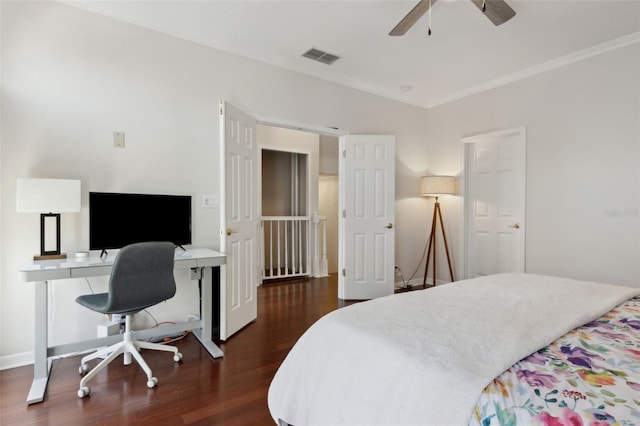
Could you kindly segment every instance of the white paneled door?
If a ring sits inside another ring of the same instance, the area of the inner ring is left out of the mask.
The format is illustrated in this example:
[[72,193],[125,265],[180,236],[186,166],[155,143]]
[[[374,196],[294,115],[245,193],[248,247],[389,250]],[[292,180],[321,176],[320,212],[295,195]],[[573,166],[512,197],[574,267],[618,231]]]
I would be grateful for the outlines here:
[[223,162],[221,173],[221,191],[224,204],[221,214],[221,250],[227,257],[225,266],[221,275],[221,308],[223,312],[220,328],[220,339],[225,340],[257,317],[257,298],[258,272],[257,268],[258,252],[257,180],[256,173],[257,167],[256,120],[227,102],[220,100],[220,109],[221,147],[221,158]]
[[466,248],[466,278],[506,272],[525,272],[525,196],[526,192],[525,175],[525,128],[519,128],[471,137],[463,139],[466,145],[466,215],[467,219]]
[[348,135],[340,138],[340,172],[339,205],[341,217],[339,232],[340,245],[339,256],[339,285],[338,296],[342,299],[370,299],[391,294],[394,290],[394,244],[395,228],[394,219],[395,197],[395,136]]

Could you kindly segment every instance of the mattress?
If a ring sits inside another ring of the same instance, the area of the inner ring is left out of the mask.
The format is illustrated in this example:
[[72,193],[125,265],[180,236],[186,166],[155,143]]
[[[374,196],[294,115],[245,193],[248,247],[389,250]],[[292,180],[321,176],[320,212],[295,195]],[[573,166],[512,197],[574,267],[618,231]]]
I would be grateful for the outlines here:
[[502,425],[556,424],[561,425],[640,425],[640,298],[632,298],[601,317],[569,332],[549,345],[516,363],[491,382],[483,391],[478,401],[470,424],[483,426]]
[[[473,421],[478,400],[484,389],[498,376],[518,361],[543,348],[575,328],[590,323],[625,301],[640,294],[640,289],[529,274],[501,274],[457,282],[429,289],[390,296],[349,306],[327,314],[306,331],[289,353],[278,370],[269,388],[268,403],[274,421],[300,426],[305,425],[466,425]],[[491,412],[488,401],[485,411],[477,415],[481,425],[499,420],[498,412]]]

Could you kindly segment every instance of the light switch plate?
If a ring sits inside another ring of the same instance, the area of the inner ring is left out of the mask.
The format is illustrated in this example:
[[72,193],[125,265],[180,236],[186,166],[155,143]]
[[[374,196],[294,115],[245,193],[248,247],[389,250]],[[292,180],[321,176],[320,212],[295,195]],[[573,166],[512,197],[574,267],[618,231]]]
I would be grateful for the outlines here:
[[208,195],[203,195],[202,202],[202,207],[207,208],[220,208],[220,200],[218,196]]

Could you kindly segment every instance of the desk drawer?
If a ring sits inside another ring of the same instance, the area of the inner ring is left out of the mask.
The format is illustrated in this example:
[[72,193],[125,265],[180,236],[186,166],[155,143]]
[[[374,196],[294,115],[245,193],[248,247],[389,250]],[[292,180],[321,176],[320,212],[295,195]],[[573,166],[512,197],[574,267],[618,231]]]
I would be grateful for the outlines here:
[[185,269],[194,268],[198,266],[198,262],[194,259],[176,259],[174,262],[174,268],[179,269]]
[[210,258],[198,259],[198,266],[203,267],[209,266],[212,267],[224,265],[226,264],[226,257],[217,257],[213,258]]
[[70,271],[67,269],[57,269],[53,268],[51,269],[43,269],[35,270],[21,271],[24,281],[27,282],[45,281],[49,280],[66,279],[70,278]]
[[71,278],[80,278],[92,276],[102,276],[109,275],[112,269],[112,265],[97,266],[93,265],[85,268],[84,267],[71,269]]

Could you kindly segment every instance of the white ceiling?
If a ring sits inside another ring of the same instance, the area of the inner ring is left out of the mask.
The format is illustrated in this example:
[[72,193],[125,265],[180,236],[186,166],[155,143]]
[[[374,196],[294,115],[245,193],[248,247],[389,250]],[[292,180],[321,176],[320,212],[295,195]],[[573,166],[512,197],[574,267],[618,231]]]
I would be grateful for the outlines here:
[[[433,106],[565,63],[630,43],[640,44],[640,0],[506,0],[518,14],[506,24],[496,27],[468,0],[440,0],[432,8],[432,36],[426,36],[428,16],[424,16],[402,37],[388,37],[388,32],[417,4],[418,0],[330,0],[230,1],[211,0],[137,1],[86,1],[63,1],[65,3],[215,48],[415,105],[426,107]],[[301,57],[311,46],[337,55],[342,58],[330,66]]]

